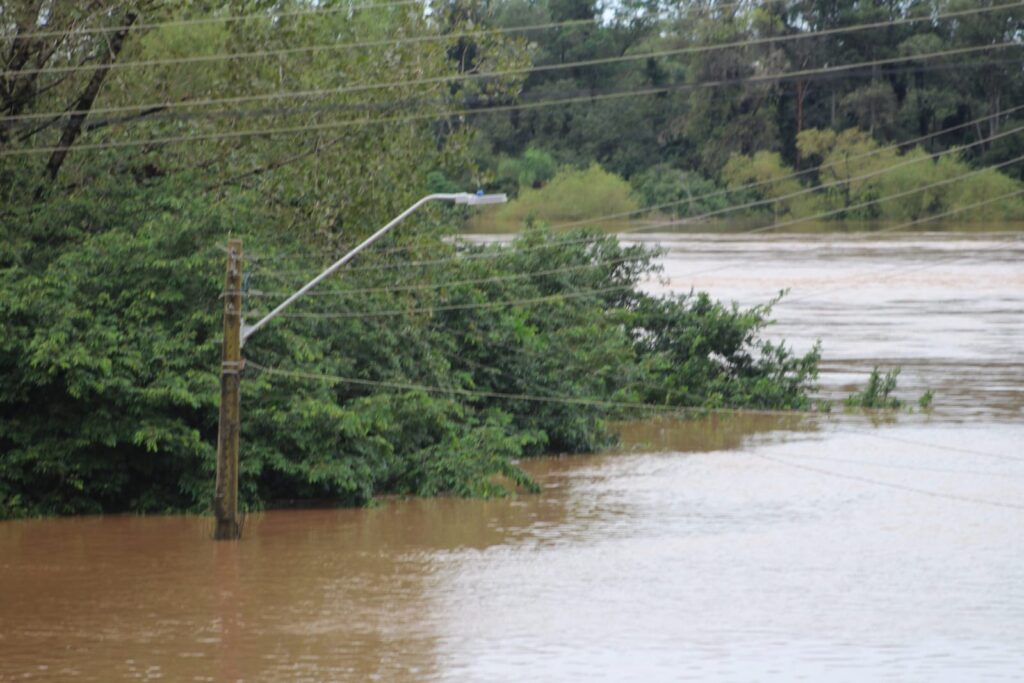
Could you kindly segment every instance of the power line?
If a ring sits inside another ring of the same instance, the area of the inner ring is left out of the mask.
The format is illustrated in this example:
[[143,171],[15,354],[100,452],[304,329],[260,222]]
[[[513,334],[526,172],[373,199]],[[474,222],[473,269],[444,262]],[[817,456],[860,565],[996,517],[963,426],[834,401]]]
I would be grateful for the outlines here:
[[773,185],[817,172],[854,161],[878,155],[888,151],[892,151],[958,130],[970,127],[993,118],[999,118],[1020,111],[1024,105],[1017,105],[1001,112],[994,113],[914,138],[879,147],[835,161],[802,170],[780,177],[758,181],[656,205],[632,211],[601,215],[597,217],[553,224],[552,228],[568,228],[633,216],[719,196],[739,193],[767,185]]
[[[1024,458],[1009,455],[939,444],[912,439],[898,437],[880,433],[876,430],[853,429],[845,424],[844,429],[870,438],[920,446],[933,449],[951,452],[1020,462],[1024,462]],[[503,375],[515,381],[521,381],[522,378],[514,378],[503,369],[472,361],[473,365],[485,370]],[[488,345],[522,356],[522,349],[514,348],[506,344],[492,343]],[[449,324],[433,330],[439,331],[460,332],[462,328],[454,328]],[[466,362],[468,359],[459,356],[446,359],[452,361]],[[827,413],[807,413],[797,412],[801,415],[831,416]],[[380,330],[386,329],[381,323],[367,322]],[[540,389],[533,384],[531,392],[536,393]],[[907,467],[904,469],[930,469],[918,467]]]
[[[929,155],[912,158],[896,164],[861,175],[805,188],[776,197],[756,200],[742,204],[715,210],[688,219],[676,219],[650,223],[640,227],[636,231],[640,231],[695,222],[719,215],[730,213],[744,209],[773,204],[839,186],[847,185],[883,175],[904,167],[935,159],[1024,131],[1024,126],[1017,127],[970,143],[961,147],[954,147]],[[886,200],[882,198],[866,202],[861,205],[855,205],[767,226],[747,231],[749,233],[771,230],[821,218],[867,206]],[[933,184],[905,192],[909,194],[919,190],[929,189]],[[972,174],[965,174],[956,178],[967,177]],[[896,198],[905,194],[890,197]]]
[[[422,283],[403,285],[309,292],[307,296],[352,296],[376,293],[387,293],[428,289],[442,289],[461,286],[485,284],[538,277],[605,267],[649,258],[648,254],[618,258],[537,271],[530,271],[499,276],[442,282]],[[258,291],[248,293],[249,297],[289,296],[291,292]]]
[[892,441],[905,444],[922,446],[944,451],[956,453],[974,455],[1012,461],[1024,462],[1024,457],[1017,457],[990,452],[932,443],[888,435],[879,434],[872,431],[862,430],[855,430],[857,433],[865,435],[871,438]]
[[[904,140],[843,158],[842,161],[834,161],[776,178],[753,182],[734,187],[694,196],[685,199],[627,212],[622,212],[574,221],[556,223],[550,226],[554,229],[574,227],[645,213],[681,204],[723,195],[737,193],[763,186],[775,184],[833,167],[841,163],[845,164],[911,145],[992,119],[1010,115],[1022,109],[1024,105],[1018,105],[1000,112],[984,116],[921,136]],[[325,255],[319,252],[302,251],[268,258],[250,258],[254,261],[278,261],[296,256]],[[410,245],[374,251],[378,255],[406,252],[424,245]],[[346,269],[350,271],[355,270],[389,268],[388,264],[381,266],[353,266]],[[277,275],[309,271],[262,271]],[[578,243],[582,240],[559,240],[567,244]],[[620,233],[627,234],[641,230],[643,226]],[[420,261],[416,265],[433,264],[437,261]],[[695,221],[707,216],[697,216],[690,218]],[[463,255],[459,258],[472,258],[472,255]],[[534,247],[539,249],[550,248],[546,246]],[[521,248],[527,251],[534,248]],[[591,241],[591,237],[582,241]]]
[[[868,430],[851,428],[848,424],[844,424],[842,429],[866,436],[875,439],[913,445],[960,454],[965,454],[1018,462],[1024,462],[1024,457],[1017,457],[1010,455],[960,447],[951,446],[879,433],[878,430]],[[521,377],[512,377],[503,369],[484,365],[474,361],[473,364],[485,370],[501,374],[515,381],[522,381]],[[512,347],[508,345],[495,342],[489,342],[488,347],[497,348],[518,355],[522,355],[522,349]],[[433,331],[457,333],[463,331],[463,328],[457,328],[448,323],[438,328],[434,327]],[[820,417],[831,417],[831,412],[823,413],[797,413],[804,416],[813,415]],[[370,325],[375,325],[378,330],[386,329],[382,324],[368,321]],[[534,393],[540,390],[536,385],[530,385],[530,391]],[[448,360],[467,361],[463,357],[457,356]],[[650,317],[649,313],[644,317]]]
[[[946,211],[940,214],[920,218],[887,228],[876,231],[872,234],[901,231],[913,226],[937,220],[1012,198],[1024,195],[1024,188],[1015,191]],[[950,258],[937,261],[917,267],[898,267],[885,272],[891,272],[896,275],[901,275],[924,270],[961,261],[965,257],[955,256]],[[843,288],[841,287],[833,287],[817,290],[804,296],[792,297],[787,300],[788,303],[810,299]],[[876,272],[867,279],[874,281],[885,277],[884,273],[880,278]],[[1017,162],[1024,157],[1016,159]]]
[[[717,87],[736,84],[766,82],[824,73],[832,73],[870,66],[890,64],[899,62],[967,54],[986,50],[1010,47],[1024,47],[1021,43],[1011,41],[993,45],[976,46],[932,53],[890,58],[859,63],[773,74],[766,74],[734,79],[710,81],[605,94],[540,101],[531,103],[449,111],[446,116],[464,116],[541,108],[580,102],[589,102]],[[107,149],[180,143],[193,141],[227,139],[329,130],[354,126],[365,126],[436,119],[439,114],[418,114],[374,119],[355,119],[337,122],[275,128],[157,137],[145,139],[115,141],[57,146],[31,147],[13,150],[0,150],[0,157],[52,153],[58,151]],[[397,87],[413,85],[421,81],[409,81],[384,84],[367,84],[359,88]],[[503,72],[492,72],[488,74],[474,74],[475,77],[499,75]],[[273,96],[295,95],[293,93],[280,93]],[[261,98],[270,96],[250,96],[249,98]]]
[[[500,276],[436,283],[422,283],[384,287],[358,288],[317,293],[316,296],[352,296],[373,293],[381,293],[429,289],[441,289],[467,285],[492,283],[550,275],[602,267],[647,258],[650,254],[614,259],[538,271],[517,273]],[[921,218],[878,231],[883,232],[896,231],[985,206],[1024,194],[1024,188],[1015,191],[946,211],[941,214]],[[727,265],[686,274],[687,276],[699,275],[731,269],[734,265]],[[828,288],[803,297],[787,298],[785,302],[790,303],[833,291],[838,288]],[[291,293],[262,291],[257,293],[250,293],[249,296],[286,296]],[[285,317],[328,317],[328,314],[286,314]],[[924,267],[932,267],[959,260],[959,257],[932,264]],[[916,270],[899,267],[897,273],[902,274]],[[406,309],[392,314],[415,312],[420,309]],[[378,266],[367,266],[366,269],[379,270]],[[365,317],[359,313],[344,317]],[[872,274],[871,279],[877,279],[878,274]],[[496,256],[508,256],[511,254],[499,254]],[[542,248],[549,248],[553,245],[546,245]],[[750,233],[741,231],[740,235]]]
[[[744,231],[738,234],[754,234],[830,217],[839,213],[860,209],[954,183],[990,170],[998,169],[1024,160],[1024,154],[1001,163],[983,167],[952,177],[897,193],[880,197],[844,207]],[[960,150],[952,148],[935,155],[921,157],[899,164],[865,174],[813,188],[806,188],[800,191],[769,200],[760,200],[707,213],[692,219],[695,221],[715,215],[772,203],[833,186],[860,181],[879,176],[910,164],[931,160],[945,154]],[[1020,190],[949,210],[942,213],[913,220],[885,229],[881,232],[892,232],[902,230],[917,224],[936,220],[1013,197],[1024,192]],[[438,265],[471,258],[500,258],[508,255],[497,252],[485,252],[481,254],[471,254],[424,261],[357,267],[352,269],[370,269],[377,270],[414,267],[424,265]],[[602,238],[585,237],[526,248],[522,250],[542,250],[564,245],[594,242]],[[618,234],[625,235],[636,233],[663,225],[674,225],[675,221],[650,225],[644,225]],[[1024,129],[1023,127],[972,143],[978,144]],[[297,274],[313,272],[309,270],[297,271],[265,271],[276,274]]]
[[594,289],[588,289],[520,299],[421,307],[363,312],[329,313],[281,313],[280,318],[305,318],[328,319],[390,317],[418,314],[432,314],[451,311],[483,309],[510,306],[525,306],[537,304],[558,303],[564,300],[582,298],[619,291],[632,290],[633,284],[626,284]]
[[[522,398],[526,400],[542,400],[552,402],[563,402],[586,403],[592,405],[598,405],[624,407],[643,407],[649,404],[634,404],[616,403],[604,401],[593,401],[586,399],[562,399],[557,397],[502,393],[498,392],[471,392],[467,390],[457,390],[453,392],[465,395],[480,395],[507,398]],[[981,451],[943,446],[929,443],[874,434],[867,434],[871,437],[921,445],[940,449],[998,458],[1015,459],[1010,456],[1005,456]],[[416,385],[376,382],[365,380],[352,380],[353,382],[368,385],[407,389],[424,389],[452,393],[449,389]],[[905,490],[961,500],[968,502],[976,502],[1004,506],[1001,503],[948,495],[940,492],[928,492],[923,490],[900,487]],[[289,374],[293,376],[300,376],[312,379],[336,381],[346,381],[346,378],[307,373],[290,373],[285,371],[278,374]],[[793,411],[770,411],[774,413],[793,414]],[[504,374],[504,371],[496,368],[487,369]],[[728,412],[754,412],[737,409]],[[873,483],[888,485],[884,482],[869,480]],[[836,473],[831,473],[836,476],[847,476]],[[862,481],[870,481],[864,478],[856,478]],[[662,406],[651,406],[651,408],[662,408]],[[994,201],[1002,198],[996,198],[988,201]],[[965,209],[970,207],[961,207]]]
[[[702,200],[713,197],[737,193],[767,185],[773,185],[844,164],[892,151],[958,130],[970,127],[991,119],[1008,116],[1022,109],[1024,105],[1019,105],[996,113],[990,114],[913,138],[900,141],[846,157],[779,177],[749,183],[640,209],[597,216],[589,218],[552,224],[552,229],[571,228],[646,213],[678,205]],[[378,254],[403,252],[419,247],[412,245],[375,251]],[[709,217],[710,213],[682,219],[679,222],[696,221]],[[864,176],[841,181],[843,183],[861,180]],[[286,255],[261,260],[282,260]],[[642,227],[620,233],[627,234],[643,229]],[[929,154],[929,159],[941,155],[941,153]],[[983,143],[995,138],[985,138],[979,141]],[[300,254],[291,255],[313,255],[307,251]],[[579,240],[571,240],[566,243],[573,243]],[[812,188],[820,189],[829,185]],[[348,270],[358,270],[357,266]],[[1017,132],[1019,128],[1010,132]]]
[[[346,267],[345,272],[368,270],[378,271],[447,264],[465,261],[484,260],[507,257],[512,253],[516,254],[555,249],[562,246],[595,242],[601,238],[588,237],[574,240],[558,240],[554,242],[528,247],[517,247],[509,250],[505,253],[490,251],[475,253],[460,253],[455,256],[404,262],[391,264],[387,263],[377,265],[357,266]],[[261,270],[260,274],[277,276],[286,275],[303,275],[319,273],[322,269],[307,268],[299,270]]]
[[783,465],[832,477],[865,483],[933,497],[990,506],[1020,510],[1024,510],[1024,505],[994,501],[940,492],[854,475],[840,473],[808,465],[797,463],[753,451],[750,455]]
[[[464,389],[456,387],[442,387],[413,383],[360,379],[324,373],[312,373],[267,367],[250,360],[247,365],[265,374],[291,378],[378,388],[460,396],[475,398],[486,398],[622,409],[629,409],[670,413],[787,415],[800,415],[800,411],[684,407],[680,406],[666,406],[633,402],[611,401],[570,397]],[[786,460],[753,451],[750,455],[788,466],[833,477],[861,482],[939,498],[1012,509],[1024,510],[1024,505],[994,501],[928,490],[859,476],[840,473]]]
[[247,359],[246,365],[266,374],[338,384],[343,384],[430,393],[448,394],[479,398],[493,398],[500,399],[624,409],[633,409],[666,413],[695,414],[745,414],[797,416],[808,414],[792,410],[742,409],[669,406],[644,403],[530,394],[465,389],[456,387],[443,387],[412,383],[361,379],[323,373],[312,373],[268,367]]
[[[39,31],[19,34],[9,37],[13,40],[22,40],[30,38],[53,37],[64,37],[76,35],[87,35],[126,30],[148,30],[172,27],[191,26],[254,20],[274,20],[284,18],[294,18],[315,17],[373,9],[383,9],[406,6],[427,6],[423,0],[397,0],[392,2],[375,3],[321,8],[313,10],[298,10],[279,12],[265,12],[174,20],[155,22],[116,25],[104,27],[85,27],[76,29]],[[744,4],[740,1],[717,4],[714,9],[732,9]],[[585,20],[594,24],[596,19]]]
[[956,474],[1002,478],[1010,477],[1015,478],[1021,476],[1016,473],[1002,471],[994,472],[988,472],[976,470],[968,470],[953,468],[944,468],[885,462],[875,462],[858,459],[846,458],[839,456],[798,453],[786,453],[785,458],[798,458],[853,464],[881,468]]
[[497,27],[485,29],[376,40],[300,46],[296,47],[228,53],[119,62],[108,64],[85,64],[73,66],[61,66],[5,71],[2,75],[9,77],[20,75],[58,73],[76,73],[80,71],[94,71],[105,67],[112,70],[216,62],[281,56],[326,51],[364,49],[376,47],[391,47],[399,45],[452,41],[464,38],[554,29],[584,25],[593,25],[593,19],[577,19],[564,21],[511,27]]
[[[687,54],[699,48],[720,49],[715,45],[691,47],[554,64],[529,66],[485,72],[469,72],[401,81],[360,83],[332,88],[322,88],[193,100],[152,102],[141,104],[94,108],[82,110],[21,114],[0,118],[5,121],[59,117],[84,114],[88,115],[143,111],[220,104],[224,105],[302,97],[313,97],[445,83],[520,75],[567,69],[588,67]],[[951,49],[928,53],[892,57],[845,65],[800,70],[784,74],[766,74],[730,79],[722,79],[653,89],[657,92],[666,92],[672,88],[679,89],[707,87],[776,80],[782,77],[791,78],[913,61],[966,54],[992,49],[1023,46],[1019,41],[1013,40],[1000,43]],[[813,34],[793,34],[804,36]],[[735,47],[731,44],[722,47]]]
[[[518,299],[448,305],[404,308],[378,311],[334,313],[324,312],[298,313],[284,313],[280,317],[289,318],[338,319],[389,317],[418,314],[430,314],[460,310],[471,310],[510,306],[520,306],[550,303],[558,303],[566,299],[573,299],[632,289],[633,284],[603,288],[580,290],[567,293],[562,293]],[[510,276],[495,276],[491,281],[507,280],[520,275]],[[929,219],[920,219],[904,224],[908,226],[925,221]],[[710,272],[731,268],[733,266],[726,266],[703,272]],[[789,303],[810,297],[789,298]],[[898,274],[909,272],[907,268],[899,268]],[[819,295],[832,290],[820,290],[813,295]],[[1005,197],[999,197],[986,202],[1000,201]],[[878,274],[872,274],[873,281],[880,279]],[[963,207],[959,210],[967,210],[974,207]],[[934,267],[942,263],[926,266]],[[1023,189],[1015,194],[1024,193]]]
[[[300,379],[406,391],[418,391],[476,398],[491,398],[621,409],[631,409],[668,414],[744,414],[805,416],[814,414],[791,410],[785,411],[738,408],[732,409],[657,405],[638,402],[612,401],[531,393],[463,389],[456,387],[442,387],[411,383],[352,378],[323,373],[312,373],[267,367],[249,360],[249,365],[266,374]],[[964,502],[1023,510],[1024,506],[935,491],[853,475],[845,474],[797,463],[753,451],[754,456],[788,466],[834,477],[897,489],[903,491]],[[863,461],[802,454],[788,454],[788,457],[824,459],[863,465],[984,476],[1006,477],[1012,474],[903,465],[888,463],[868,463]],[[473,363],[485,369],[505,374],[504,370]],[[943,447],[933,444],[922,444],[939,448]],[[920,443],[892,438],[903,442]],[[973,451],[957,449],[969,453]]]
[[[970,172],[880,198],[863,202],[801,218],[794,219],[747,231],[745,234],[753,234],[772,230],[814,220],[825,218],[889,201],[905,197],[927,190],[945,186],[982,173],[1024,161],[1024,154],[1000,163],[980,168]],[[892,228],[888,228],[883,231],[894,231],[922,222],[933,220],[941,216],[931,216]],[[948,213],[958,213],[964,209],[959,209]],[[987,201],[978,204],[992,203]]]
[[[310,114],[396,110],[423,105],[444,105],[452,102],[438,93],[426,93],[422,96],[373,102],[337,102],[325,104],[303,104],[291,106],[271,106],[242,109],[238,108],[207,111],[182,111],[163,106],[156,106],[137,114],[93,119],[85,127],[85,131],[125,124],[137,125],[162,121],[178,121],[253,118]],[[984,59],[965,63],[925,64],[887,68],[886,76],[912,72],[917,73],[956,70],[980,69],[1003,64],[1020,64],[1020,59]],[[69,116],[70,111],[53,112],[45,123],[38,123],[46,115],[38,113],[11,115],[6,126],[10,129],[25,129],[35,127],[39,128],[23,140]],[[842,74],[825,74],[801,77],[801,81],[808,83],[830,81],[839,78],[857,78],[877,75],[868,67],[848,71]],[[592,89],[578,88],[570,94],[591,97]],[[543,99],[528,95],[518,98],[518,103],[530,103]],[[668,86],[672,92],[680,92],[693,88],[683,84]],[[783,83],[789,81],[789,77],[780,77],[776,82]],[[103,113],[98,109],[90,109],[89,113]]]
[[[360,379],[324,373],[312,373],[267,367],[250,360],[248,365],[266,374],[292,378],[403,391],[412,391],[478,398],[489,398],[569,405],[580,405],[603,408],[628,409],[659,412],[665,414],[746,414],[795,416],[808,414],[798,411],[790,411],[750,409],[707,408],[657,405],[638,402],[613,401],[559,396],[466,389],[455,387],[442,387],[413,383]],[[779,464],[828,476],[897,489],[902,491],[963,502],[1013,509],[1024,510],[1024,505],[994,501],[931,490],[849,474],[840,473],[755,452],[749,454]],[[950,470],[951,473],[963,474],[972,472]],[[993,476],[992,473],[972,473]]]
[[[586,23],[593,24],[592,18],[520,27],[500,28],[466,32],[460,36],[454,34],[450,36],[438,35],[363,42],[326,44],[243,52],[118,62],[107,64],[86,64],[73,66],[43,67],[3,72],[4,77],[36,74],[93,71],[103,68],[111,70],[176,65],[280,56],[322,51],[355,49],[439,40],[497,33],[550,29]],[[723,49],[739,48],[789,42],[805,39],[926,22],[933,22],[1024,6],[1024,2],[1019,1],[1002,5],[978,7],[932,15],[913,16],[821,30],[694,46],[633,57],[637,59],[674,54],[692,54]],[[550,65],[555,68],[569,68],[556,65]]]
[[[610,287],[518,299],[448,305],[404,308],[379,311],[334,313],[323,312],[309,313],[284,313],[281,317],[290,318],[327,319],[360,319],[420,314],[432,315],[436,313],[460,310],[471,310],[513,306],[535,305],[561,302],[567,299],[575,299],[618,291],[631,290],[634,284]],[[950,214],[974,208],[984,204],[1005,200],[1005,195],[946,212]],[[904,228],[931,220],[931,216],[905,223],[898,227]],[[806,296],[788,299],[788,303],[810,298]],[[956,181],[973,174],[988,169],[981,170],[952,179]],[[872,274],[872,280],[884,279],[884,275]],[[733,266],[723,266],[706,272],[729,269]],[[831,290],[819,290],[810,296],[817,296]],[[894,272],[901,274],[908,272],[908,268],[901,268]],[[875,201],[884,201],[899,195],[892,195]],[[1016,159],[1006,163],[1013,163],[1024,159],[1024,155]],[[1013,194],[1024,194],[1023,189]],[[952,181],[942,181],[943,185]],[[933,267],[942,263],[926,266]]]
[[192,26],[226,23],[256,19],[263,20],[272,20],[284,18],[323,16],[365,10],[424,5],[423,0],[394,0],[387,2],[342,6],[309,10],[298,10],[278,12],[267,12],[173,20],[146,23],[124,24],[102,27],[87,27],[64,30],[47,30],[23,33],[9,37],[13,40],[23,40],[31,38],[58,37],[77,35],[87,35],[128,30],[147,30],[171,27]]

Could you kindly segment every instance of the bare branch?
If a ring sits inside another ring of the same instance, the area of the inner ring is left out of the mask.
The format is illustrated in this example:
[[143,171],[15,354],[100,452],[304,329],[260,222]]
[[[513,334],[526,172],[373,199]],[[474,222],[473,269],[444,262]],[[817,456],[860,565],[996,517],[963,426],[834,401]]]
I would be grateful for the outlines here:
[[246,178],[261,175],[281,168],[296,161],[318,154],[322,151],[342,141],[345,136],[338,136],[323,142],[319,140],[310,148],[301,152],[250,170],[227,179],[209,188],[211,190],[219,189],[227,185],[234,184]]

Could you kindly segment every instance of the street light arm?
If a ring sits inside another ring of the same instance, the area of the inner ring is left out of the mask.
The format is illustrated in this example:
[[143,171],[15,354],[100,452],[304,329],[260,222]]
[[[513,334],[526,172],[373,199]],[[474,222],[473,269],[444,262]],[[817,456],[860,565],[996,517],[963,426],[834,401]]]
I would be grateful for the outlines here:
[[433,201],[450,201],[461,204],[475,205],[479,204],[500,203],[506,201],[505,195],[475,195],[468,193],[438,193],[425,196],[416,202],[345,255],[294,293],[259,321],[250,326],[243,323],[241,333],[242,346],[250,336],[315,286],[352,260],[355,256],[381,238],[399,223],[426,203]]

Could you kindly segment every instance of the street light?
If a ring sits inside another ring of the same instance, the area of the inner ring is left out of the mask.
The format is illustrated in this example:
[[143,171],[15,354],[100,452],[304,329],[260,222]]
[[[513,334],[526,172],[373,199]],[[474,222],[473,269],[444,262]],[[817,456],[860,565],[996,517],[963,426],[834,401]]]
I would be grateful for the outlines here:
[[423,205],[432,201],[448,201],[463,205],[476,206],[505,203],[507,199],[507,194],[485,194],[481,191],[477,193],[442,193],[428,195],[419,200],[353,249],[293,294],[259,321],[250,326],[242,322],[241,337],[241,345],[254,333],[311,289],[345,265],[363,250],[386,234],[399,223]]
[[220,412],[218,433],[214,509],[216,523],[214,539],[238,539],[241,531],[237,516],[239,459],[241,419],[240,382],[244,362],[241,355],[242,346],[249,337],[323,280],[353,259],[356,255],[379,239],[421,206],[432,201],[447,201],[470,206],[476,206],[503,203],[507,201],[506,194],[485,194],[481,191],[477,193],[442,193],[425,196],[377,231],[289,297],[255,324],[250,326],[241,321],[241,256],[242,244],[240,240],[229,240],[227,274],[224,301],[224,342],[222,351]]

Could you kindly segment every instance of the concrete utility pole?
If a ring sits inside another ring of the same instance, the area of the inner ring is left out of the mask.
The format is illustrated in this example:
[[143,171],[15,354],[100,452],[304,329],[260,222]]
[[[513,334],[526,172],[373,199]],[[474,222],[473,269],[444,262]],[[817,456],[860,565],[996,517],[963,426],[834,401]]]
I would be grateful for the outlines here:
[[240,401],[240,379],[243,363],[241,356],[241,296],[242,240],[230,240],[227,245],[228,251],[226,281],[224,293],[224,337],[222,353],[221,390],[214,504],[216,523],[214,538],[218,540],[235,539],[240,538],[240,526],[238,520],[238,484],[241,410]]

